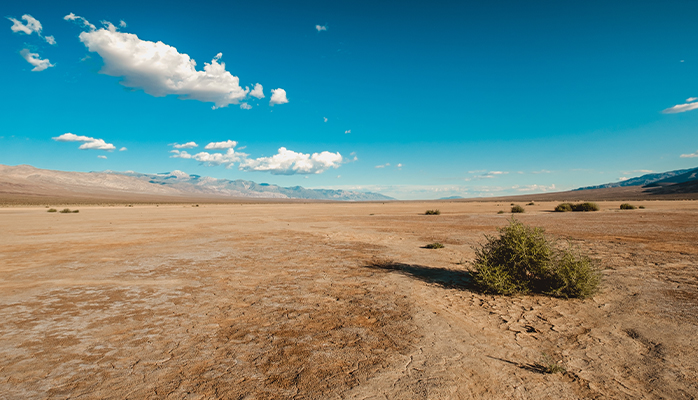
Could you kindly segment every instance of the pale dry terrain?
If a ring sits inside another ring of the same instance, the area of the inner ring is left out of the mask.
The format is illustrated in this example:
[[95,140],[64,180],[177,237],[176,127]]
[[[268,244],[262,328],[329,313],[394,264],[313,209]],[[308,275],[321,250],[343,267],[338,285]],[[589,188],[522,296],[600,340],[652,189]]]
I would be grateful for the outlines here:
[[[539,203],[516,217],[528,224],[544,227],[550,234],[570,241],[599,262],[605,278],[599,295],[584,301],[531,296],[504,297],[480,294],[470,286],[467,262],[473,258],[473,246],[507,222],[509,204],[494,202],[278,204],[84,206],[78,214],[48,213],[40,206],[0,208],[0,399],[70,398],[79,399],[283,399],[413,399],[506,398],[527,399],[626,398],[689,399],[698,397],[698,201],[646,201],[644,210],[618,211],[619,202],[601,202],[602,211],[593,213],[552,213],[555,203]],[[538,365],[545,356],[566,369],[566,373],[544,374]],[[395,261],[396,270],[366,268],[373,257]],[[447,247],[433,250],[421,247],[437,240]],[[443,211],[439,216],[419,215],[434,207]]]

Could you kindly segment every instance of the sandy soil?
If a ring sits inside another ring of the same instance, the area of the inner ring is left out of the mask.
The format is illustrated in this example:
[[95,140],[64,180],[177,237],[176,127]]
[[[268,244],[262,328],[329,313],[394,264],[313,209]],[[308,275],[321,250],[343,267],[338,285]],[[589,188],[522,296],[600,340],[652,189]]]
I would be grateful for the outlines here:
[[[605,278],[601,293],[586,301],[530,296],[503,297],[479,294],[470,287],[467,262],[473,258],[472,246],[507,222],[509,203],[260,204],[81,207],[78,214],[47,213],[45,208],[0,208],[0,399],[65,398],[296,399],[648,398],[689,399],[698,397],[698,201],[650,202],[643,210],[619,211],[619,202],[600,203],[602,211],[594,213],[551,213],[555,203],[539,203],[516,217],[576,245],[599,261]],[[374,256],[401,264],[397,270],[372,269],[365,266]],[[546,374],[539,370],[544,358],[565,368],[566,373]],[[433,251],[421,247],[437,240],[447,247]],[[430,208],[440,208],[440,216],[419,215]]]

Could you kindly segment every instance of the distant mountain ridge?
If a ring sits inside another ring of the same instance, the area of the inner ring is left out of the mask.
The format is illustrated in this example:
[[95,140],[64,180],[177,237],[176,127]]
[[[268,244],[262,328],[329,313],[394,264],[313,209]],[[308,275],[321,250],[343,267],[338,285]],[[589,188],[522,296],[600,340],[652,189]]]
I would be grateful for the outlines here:
[[[638,177],[628,179],[623,181],[585,187],[574,189],[578,191],[585,190],[619,187],[636,186],[641,186],[647,188],[659,188],[674,185],[682,185],[698,179],[698,168],[686,169],[670,171],[659,173],[646,174]],[[688,187],[692,185],[684,185]]]
[[177,197],[245,198],[272,199],[296,199],[352,201],[382,201],[395,199],[378,193],[341,190],[319,189],[308,189],[300,186],[284,187],[272,184],[259,184],[252,181],[219,179],[188,174],[177,170],[170,172],[154,174],[148,174],[131,171],[121,172],[114,171],[92,172],[70,172],[40,169],[27,165],[10,166],[0,165],[0,193],[33,196],[48,196],[58,192],[74,195],[87,196],[98,193],[103,197],[113,194],[124,195],[129,194]]

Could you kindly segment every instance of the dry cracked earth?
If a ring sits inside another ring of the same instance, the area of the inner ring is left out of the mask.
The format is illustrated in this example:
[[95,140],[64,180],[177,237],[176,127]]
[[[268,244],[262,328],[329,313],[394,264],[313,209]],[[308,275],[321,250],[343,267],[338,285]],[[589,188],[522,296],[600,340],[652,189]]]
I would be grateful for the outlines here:
[[[507,223],[509,203],[480,202],[328,204],[276,204],[81,206],[78,214],[48,213],[40,207],[0,207],[0,399],[538,399],[542,398],[695,399],[698,392],[698,201],[647,201],[643,210],[618,210],[619,202],[602,202],[600,213],[552,213],[555,203],[538,203],[516,217],[527,224],[544,227],[550,235],[570,242],[599,262],[604,278],[600,293],[585,301],[532,296],[496,296],[481,294],[471,287],[468,262],[474,257],[473,247]],[[389,260],[397,266],[392,269],[369,268],[372,259]],[[424,249],[423,245],[436,241],[446,244],[444,249]],[[442,215],[426,216],[423,211],[439,207]],[[549,363],[560,367],[557,373],[544,373]]]

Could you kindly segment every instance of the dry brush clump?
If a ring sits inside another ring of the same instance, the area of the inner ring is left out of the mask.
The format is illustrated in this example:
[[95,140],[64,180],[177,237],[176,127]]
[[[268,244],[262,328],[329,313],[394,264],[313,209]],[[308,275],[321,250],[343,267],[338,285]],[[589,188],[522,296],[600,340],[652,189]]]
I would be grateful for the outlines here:
[[561,249],[556,243],[546,238],[543,228],[527,226],[512,218],[509,225],[498,229],[500,233],[499,237],[485,235],[487,241],[475,250],[476,257],[472,264],[475,271],[473,275],[474,282],[483,292],[510,295],[520,293],[540,293],[557,297],[587,298],[597,291],[600,280],[600,274],[594,262],[588,257],[569,247]]
[[564,212],[579,211],[583,212],[594,211],[599,211],[599,207],[596,203],[590,202],[585,202],[581,203],[574,204],[570,203],[561,203],[555,207],[555,212]]
[[513,205],[511,208],[511,213],[524,213],[525,211],[524,207],[523,207],[519,205]]
[[425,215],[440,215],[440,213],[441,213],[439,209],[436,209],[432,210],[427,210],[425,213]]
[[637,208],[637,207],[631,204],[627,203],[624,203],[620,205],[620,209],[623,210],[632,210]]

